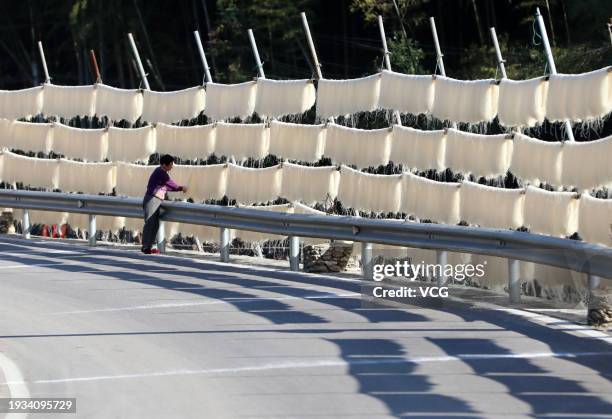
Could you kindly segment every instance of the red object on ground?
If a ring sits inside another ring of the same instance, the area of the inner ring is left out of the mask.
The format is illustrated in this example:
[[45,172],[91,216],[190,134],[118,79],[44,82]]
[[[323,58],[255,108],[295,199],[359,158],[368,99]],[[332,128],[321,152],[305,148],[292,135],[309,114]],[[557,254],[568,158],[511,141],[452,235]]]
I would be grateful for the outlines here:
[[147,254],[160,254],[160,250],[158,249],[146,249],[148,250],[143,250],[142,253]]
[[49,237],[49,229],[47,225],[43,225],[41,235],[44,237]]

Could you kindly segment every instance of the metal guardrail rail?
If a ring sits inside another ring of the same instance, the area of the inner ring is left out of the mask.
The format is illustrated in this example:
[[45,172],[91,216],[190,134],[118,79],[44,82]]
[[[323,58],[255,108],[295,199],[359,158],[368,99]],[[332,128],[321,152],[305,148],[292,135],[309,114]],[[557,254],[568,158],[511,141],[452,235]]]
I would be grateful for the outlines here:
[[[401,220],[368,219],[351,216],[331,216],[286,214],[259,210],[171,201],[165,201],[162,205],[162,220],[218,227],[220,231],[220,257],[222,261],[229,261],[229,228],[290,236],[290,269],[298,271],[299,237],[311,237],[362,242],[362,258],[363,274],[366,279],[372,279],[372,243],[437,250],[437,263],[446,264],[447,251],[489,255],[508,259],[509,281],[508,287],[511,301],[520,301],[520,289],[518,261],[526,261],[568,269],[589,274],[589,288],[594,287],[599,281],[599,277],[612,278],[612,248],[578,241],[509,230],[420,223]],[[29,209],[90,214],[90,245],[95,245],[96,215],[119,216],[133,218],[143,218],[142,199],[122,197],[13,190],[0,190],[0,207],[18,208],[25,209],[22,224],[24,236],[29,238]],[[163,232],[158,240],[160,247],[164,247]],[[442,277],[437,279],[440,286],[447,278]]]

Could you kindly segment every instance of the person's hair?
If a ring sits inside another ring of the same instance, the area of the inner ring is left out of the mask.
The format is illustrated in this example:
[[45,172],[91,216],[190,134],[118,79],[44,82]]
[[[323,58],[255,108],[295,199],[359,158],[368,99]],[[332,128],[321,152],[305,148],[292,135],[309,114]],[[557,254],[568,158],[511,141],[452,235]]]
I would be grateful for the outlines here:
[[174,157],[170,155],[166,154],[166,155],[161,156],[160,160],[160,164],[165,166],[169,165],[174,162]]

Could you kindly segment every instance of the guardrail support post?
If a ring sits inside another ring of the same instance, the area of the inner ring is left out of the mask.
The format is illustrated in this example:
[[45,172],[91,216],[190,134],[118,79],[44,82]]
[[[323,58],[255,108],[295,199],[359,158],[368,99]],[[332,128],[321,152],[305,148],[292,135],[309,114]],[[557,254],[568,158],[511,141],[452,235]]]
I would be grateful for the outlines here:
[[156,240],[157,244],[157,248],[161,253],[165,253],[166,251],[166,247],[165,226],[165,222],[160,220]]
[[511,303],[519,303],[521,300],[520,275],[520,260],[508,259],[508,286],[509,298]]
[[448,261],[448,251],[437,250],[436,253],[436,264],[441,268],[440,273],[437,278],[437,287],[444,287],[447,281],[447,277],[443,274]]
[[601,279],[600,277],[593,275],[590,274],[587,276],[588,280],[588,307],[586,308],[592,308],[591,306],[595,300],[594,290],[600,285]]
[[220,230],[220,249],[219,247],[220,255],[220,262],[229,262],[230,232],[229,228],[221,227]]
[[94,214],[89,214],[89,233],[88,242],[89,246],[96,246],[96,234],[97,230],[96,215]]
[[289,262],[291,271],[299,271],[299,260],[300,242],[300,238],[295,236],[289,236],[288,241],[289,239]]
[[373,247],[372,243],[364,242],[360,245],[362,245],[362,252],[361,256],[362,270],[363,280],[373,280]]
[[28,239],[31,237],[30,232],[31,229],[29,215],[29,209],[23,209],[22,220],[22,230],[23,238]]

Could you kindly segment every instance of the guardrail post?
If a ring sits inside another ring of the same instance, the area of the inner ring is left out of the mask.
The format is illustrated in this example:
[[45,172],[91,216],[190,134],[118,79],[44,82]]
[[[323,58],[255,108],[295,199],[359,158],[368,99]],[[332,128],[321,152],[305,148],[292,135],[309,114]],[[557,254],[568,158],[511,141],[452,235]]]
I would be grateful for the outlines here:
[[219,249],[220,253],[220,262],[229,262],[230,232],[229,228],[221,227],[220,230],[220,245]]
[[372,243],[364,242],[361,244],[362,248],[362,253],[361,258],[363,279],[368,280],[373,280],[373,257],[372,255],[373,247]]
[[89,214],[89,233],[88,242],[89,246],[96,246],[96,234],[97,230],[96,215],[94,214]]
[[31,236],[30,231],[31,229],[29,217],[29,209],[23,209],[22,218],[22,230],[23,238],[28,239],[30,239]]
[[157,243],[157,248],[161,253],[165,253],[166,251],[166,247],[165,226],[165,222],[160,220],[156,239]]
[[447,264],[448,258],[448,251],[437,250],[436,253],[436,262],[437,266],[441,268],[440,273],[437,278],[437,287],[443,287],[446,283],[448,278],[444,275],[444,271]]
[[288,241],[289,239],[289,262],[291,271],[299,271],[299,260],[300,242],[300,238],[295,236],[289,236]]
[[592,304],[595,300],[594,290],[600,285],[601,279],[601,278],[595,275],[588,274],[590,275],[587,276],[588,280],[588,305],[590,309]]
[[521,300],[520,275],[520,261],[512,259],[508,259],[508,286],[509,298],[511,303],[519,303]]

